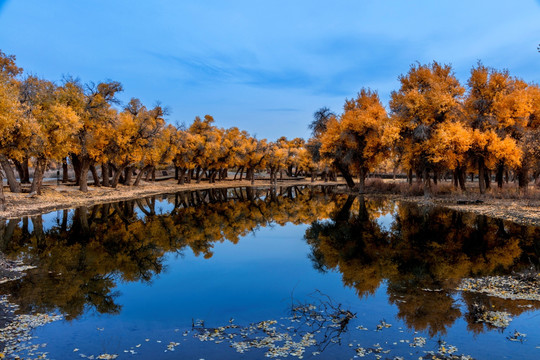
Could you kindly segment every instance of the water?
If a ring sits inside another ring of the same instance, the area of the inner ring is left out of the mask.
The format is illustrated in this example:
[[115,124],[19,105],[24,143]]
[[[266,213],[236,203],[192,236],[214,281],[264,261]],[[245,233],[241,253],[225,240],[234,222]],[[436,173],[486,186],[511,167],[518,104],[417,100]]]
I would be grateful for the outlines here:
[[[64,319],[33,329],[30,344],[43,344],[38,350],[18,352],[24,358],[42,355],[56,359],[78,359],[116,353],[119,359],[260,359],[273,354],[276,358],[351,359],[367,350],[366,359],[429,358],[427,352],[458,347],[454,355],[468,355],[478,359],[540,359],[540,302],[512,301],[454,290],[462,277],[504,274],[539,265],[540,229],[474,215],[397,203],[383,198],[358,198],[337,194],[330,188],[236,189],[192,192],[64,211],[0,223],[1,249],[8,256],[36,266],[23,279],[0,285],[0,294],[9,295],[9,301],[19,306],[18,313],[57,313]],[[473,304],[483,304],[494,310],[508,312],[513,320],[505,330],[476,322],[472,313]],[[527,334],[524,342],[513,342],[506,339],[516,331]],[[426,338],[426,345],[413,347],[414,338]],[[246,348],[242,353],[242,342],[254,341]]]

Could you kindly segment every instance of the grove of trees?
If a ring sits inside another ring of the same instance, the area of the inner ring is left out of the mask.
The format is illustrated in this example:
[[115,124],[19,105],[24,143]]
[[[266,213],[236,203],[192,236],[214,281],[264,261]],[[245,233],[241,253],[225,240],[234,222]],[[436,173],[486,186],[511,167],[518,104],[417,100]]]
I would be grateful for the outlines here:
[[[218,128],[210,115],[195,119],[189,126],[174,126],[166,123],[167,109],[158,104],[149,108],[135,97],[122,106],[116,97],[124,88],[116,81],[84,84],[76,78],[67,77],[59,84],[31,75],[24,75],[13,56],[0,52],[0,164],[12,193],[22,192],[21,184],[30,184],[30,193],[41,194],[44,172],[53,165],[63,169],[63,181],[68,183],[68,166],[73,168],[75,184],[85,193],[88,189],[88,177],[94,186],[116,187],[120,184],[138,186],[143,179],[155,179],[156,170],[173,167],[179,184],[206,179],[211,183],[227,178],[230,170],[236,171],[234,178],[254,180],[256,172],[267,171],[273,184],[280,175],[322,177],[325,181],[341,174],[350,188],[364,193],[366,176],[386,162],[406,173],[411,184],[414,175],[423,182],[424,194],[430,195],[432,182],[451,174],[455,185],[464,191],[467,174],[477,174],[480,193],[490,188],[493,174],[499,187],[513,178],[525,192],[532,177],[536,179],[540,173],[540,87],[511,76],[508,72],[489,68],[479,63],[472,70],[465,88],[453,74],[451,66],[437,63],[412,65],[408,73],[399,77],[401,88],[392,92],[388,112],[375,90],[362,89],[356,97],[345,101],[342,114],[334,114],[327,107],[317,111],[311,127],[314,135],[309,140],[280,138],[275,141],[259,139],[238,128]],[[0,210],[5,207],[3,189],[0,185]]]
[[[21,183],[31,183],[30,193],[41,194],[44,171],[52,164],[63,164],[63,182],[68,182],[68,164],[72,166],[75,174],[75,182],[84,193],[88,190],[88,176],[92,177],[94,186],[117,187],[119,183],[138,186],[144,176],[155,178],[155,169],[165,169],[174,166],[179,185],[192,180],[199,182],[205,176],[211,183],[228,177],[228,169],[234,169],[241,180],[244,175],[253,182],[257,171],[268,170],[273,180],[283,171],[292,176],[313,172],[315,167],[302,139],[298,138],[291,140],[281,137],[275,142],[259,139],[235,127],[226,129],[216,127],[212,116],[196,117],[190,126],[173,126],[164,121],[168,111],[160,105],[149,108],[138,99],[132,98],[125,106],[121,106],[116,95],[124,89],[120,83],[112,81],[84,84],[77,79],[67,77],[59,85],[32,75],[22,76],[22,69],[15,64],[15,57],[0,52],[0,163],[12,193],[21,193]],[[0,206],[5,198],[0,192]],[[33,177],[28,171],[33,167]]]
[[408,73],[399,77],[401,88],[392,92],[388,114],[375,91],[363,88],[355,99],[346,100],[342,114],[336,115],[325,108],[316,113],[312,124],[313,136],[308,142],[317,156],[327,160],[339,169],[351,187],[356,186],[352,181],[352,175],[359,175],[359,191],[364,192],[364,180],[367,172],[388,161],[401,168],[412,182],[413,174],[422,181],[425,195],[431,194],[432,178],[435,183],[444,175],[452,173],[455,186],[464,190],[467,173],[477,173],[480,194],[490,187],[493,174],[499,188],[512,176],[518,183],[521,190],[526,192],[531,178],[538,178],[540,171],[540,90],[539,86],[511,76],[509,72],[488,68],[479,62],[471,71],[466,87],[462,86],[449,65],[434,63],[425,65],[419,64],[412,65]]

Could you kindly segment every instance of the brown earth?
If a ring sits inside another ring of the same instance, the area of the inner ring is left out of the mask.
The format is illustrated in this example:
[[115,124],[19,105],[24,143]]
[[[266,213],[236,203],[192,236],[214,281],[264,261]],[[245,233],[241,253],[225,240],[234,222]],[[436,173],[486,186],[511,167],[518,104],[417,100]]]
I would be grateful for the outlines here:
[[[82,193],[76,186],[44,184],[41,196],[31,196],[27,193],[14,194],[5,189],[6,205],[6,211],[0,211],[0,219],[9,219],[41,214],[58,210],[83,206],[90,206],[95,204],[113,202],[169,193],[174,193],[187,190],[233,187],[270,186],[270,182],[266,180],[256,180],[253,186],[249,180],[226,180],[211,184],[204,182],[197,184],[193,182],[189,184],[180,185],[173,179],[156,182],[142,182],[138,187],[118,185],[115,189],[108,187],[89,187],[88,193]],[[278,181],[277,186],[312,185],[332,185],[343,184],[340,182],[326,182],[318,181],[312,182],[308,180],[290,180]]]
[[428,199],[418,196],[414,197],[408,196],[396,196],[397,200],[413,202],[427,206],[440,206],[458,211],[470,212],[479,215],[485,215],[491,217],[510,221],[524,225],[540,226],[540,201],[527,199],[510,199],[482,198],[483,203],[473,204],[457,204],[456,197],[439,197]]
[[[15,195],[6,190],[7,211],[0,212],[0,219],[18,218],[22,216],[35,215],[52,211],[82,206],[89,206],[100,203],[112,202],[168,193],[173,193],[186,190],[215,188],[257,186],[270,186],[269,180],[256,180],[253,186],[249,181],[227,180],[211,184],[206,182],[178,185],[174,179],[155,182],[143,182],[138,187],[118,185],[116,189],[101,187],[90,187],[87,193],[80,192],[77,187],[73,186],[50,184],[44,186],[43,195],[32,197],[25,193]],[[479,195],[472,189],[465,194],[453,192],[436,195],[430,199],[423,196],[404,195],[398,192],[368,186],[368,193],[385,194],[396,200],[412,202],[427,206],[442,206],[453,210],[470,212],[528,225],[540,226],[540,196],[530,196],[526,198],[518,198],[514,196],[502,198],[496,194]],[[306,185],[343,185],[345,182],[324,182],[320,181],[312,182],[308,179],[292,180],[278,181],[277,186]],[[474,202],[481,199],[480,203],[466,204],[458,204],[458,201],[465,201]],[[393,181],[387,179],[386,184]],[[401,182],[397,179],[393,184]]]

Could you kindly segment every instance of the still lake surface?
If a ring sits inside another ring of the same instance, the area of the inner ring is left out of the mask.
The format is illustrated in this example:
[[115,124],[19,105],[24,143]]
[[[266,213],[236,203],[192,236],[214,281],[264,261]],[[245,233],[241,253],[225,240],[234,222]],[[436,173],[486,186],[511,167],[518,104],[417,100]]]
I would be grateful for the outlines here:
[[[505,274],[539,266],[540,229],[475,215],[391,201],[385,198],[346,196],[329,187],[242,188],[196,191],[67,210],[1,223],[1,250],[9,257],[35,266],[21,279],[0,285],[0,294],[18,306],[18,314],[51,313],[62,315],[62,319],[34,329],[29,344],[41,344],[39,349],[18,351],[20,358],[81,359],[118,355],[118,359],[260,359],[265,358],[350,359],[364,355],[366,359],[426,359],[438,352],[437,358],[466,355],[476,359],[540,359],[540,302],[507,300],[454,290],[463,277]],[[503,329],[476,322],[472,313],[473,304],[481,304],[496,311],[507,311],[513,320]],[[516,330],[527,335],[522,343],[508,340]]]

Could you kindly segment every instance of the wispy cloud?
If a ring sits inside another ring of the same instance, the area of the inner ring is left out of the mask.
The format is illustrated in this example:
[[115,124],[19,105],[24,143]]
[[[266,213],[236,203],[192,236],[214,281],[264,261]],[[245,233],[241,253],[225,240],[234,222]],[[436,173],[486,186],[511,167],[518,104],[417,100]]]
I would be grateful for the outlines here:
[[249,86],[265,88],[286,88],[290,89],[305,88],[309,88],[315,85],[316,77],[300,69],[289,68],[271,69],[260,67],[244,65],[242,56],[237,57],[226,54],[216,54],[202,57],[191,55],[181,56],[156,52],[144,51],[149,55],[161,61],[171,67],[171,71],[179,72],[184,75],[184,78],[192,84],[197,84],[205,86],[215,82],[249,85]]
[[259,111],[266,112],[298,112],[302,111],[301,109],[297,108],[264,108],[260,109],[256,109]]

